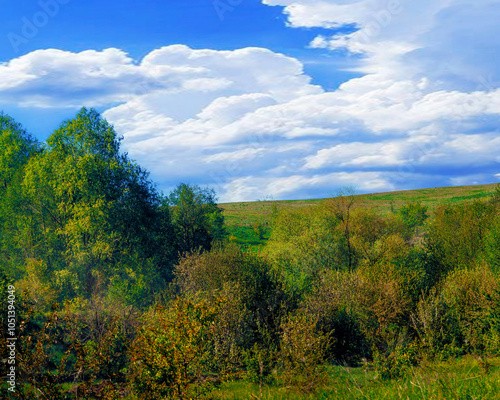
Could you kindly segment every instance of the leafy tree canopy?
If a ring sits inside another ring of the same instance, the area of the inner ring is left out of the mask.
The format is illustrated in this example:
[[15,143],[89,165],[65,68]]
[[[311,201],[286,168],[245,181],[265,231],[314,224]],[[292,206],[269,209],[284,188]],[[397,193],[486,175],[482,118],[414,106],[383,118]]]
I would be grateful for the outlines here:
[[[134,270],[135,280],[138,274],[147,275],[152,282],[166,276],[164,263],[169,263],[164,254],[171,254],[168,234],[170,223],[168,209],[161,208],[161,198],[145,171],[120,151],[120,140],[113,128],[93,109],[88,110],[83,108],[75,118],[65,122],[48,138],[45,150],[29,161],[23,181],[23,189],[31,217],[31,229],[36,237],[37,244],[33,256],[44,260],[55,281],[75,278],[81,283],[79,290],[87,294],[94,290],[99,280],[107,281],[110,277],[118,275],[128,279],[131,275],[128,271]],[[64,270],[66,275],[62,279],[60,272]]]
[[203,189],[198,186],[181,183],[168,197],[168,203],[172,208],[172,219],[175,227],[176,237],[176,248],[178,252],[184,253],[199,249],[206,250],[210,249],[214,241],[222,241],[226,235],[224,227],[224,220],[221,209],[217,206],[215,193],[213,189]]
[[40,146],[35,139],[28,134],[21,125],[16,122],[10,117],[0,112],[0,189],[6,189],[11,182],[14,176],[26,163],[29,158]]

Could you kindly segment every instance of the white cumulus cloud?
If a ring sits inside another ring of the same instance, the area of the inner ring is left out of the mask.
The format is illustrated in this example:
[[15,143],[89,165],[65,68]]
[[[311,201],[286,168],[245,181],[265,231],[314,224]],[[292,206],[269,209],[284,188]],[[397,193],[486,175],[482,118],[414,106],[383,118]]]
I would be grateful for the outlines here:
[[222,201],[253,200],[270,195],[276,198],[320,197],[333,194],[339,186],[356,185],[362,192],[469,183],[487,183],[498,179],[500,143],[499,125],[500,109],[500,42],[500,2],[487,0],[261,0],[267,6],[283,6],[290,29],[305,27],[336,28],[335,34],[318,36],[309,45],[333,52],[342,51],[354,54],[350,59],[352,69],[363,75],[345,82],[335,91],[327,91],[312,84],[300,60],[262,48],[247,48],[228,51],[190,48],[184,45],[167,46],[153,51],[140,60],[132,59],[124,50],[112,49],[74,53],[53,49],[36,51],[0,64],[0,102],[29,107],[63,107],[98,106],[105,110],[104,115],[125,138],[124,145],[131,156],[151,171],[159,186],[167,190],[182,181],[215,186]]

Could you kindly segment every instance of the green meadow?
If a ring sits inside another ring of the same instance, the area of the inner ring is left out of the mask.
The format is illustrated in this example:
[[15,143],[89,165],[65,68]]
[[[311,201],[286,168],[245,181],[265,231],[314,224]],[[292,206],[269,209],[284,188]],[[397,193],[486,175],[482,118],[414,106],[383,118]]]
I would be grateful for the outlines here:
[[[219,205],[223,210],[223,214],[229,231],[240,245],[256,249],[264,245],[269,237],[269,226],[273,211],[281,209],[298,209],[320,205],[329,199],[313,199],[309,200],[271,201],[240,202],[236,203],[224,203]],[[432,211],[440,205],[457,203],[479,199],[486,199],[494,193],[496,184],[483,185],[443,187],[434,188],[359,195],[355,195],[355,207],[372,209],[378,212],[386,213],[400,209],[405,203],[415,201],[420,202]],[[265,234],[259,237],[257,226],[263,226]]]

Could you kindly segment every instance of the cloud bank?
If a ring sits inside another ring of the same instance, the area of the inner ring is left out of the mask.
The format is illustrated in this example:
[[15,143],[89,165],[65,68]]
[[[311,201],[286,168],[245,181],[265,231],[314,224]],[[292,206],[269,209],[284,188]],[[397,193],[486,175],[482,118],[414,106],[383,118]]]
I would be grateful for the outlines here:
[[500,88],[499,63],[500,3],[487,0],[424,0],[417,2],[406,0],[263,0],[263,4],[284,6],[290,29],[305,27],[352,27],[348,34],[316,37],[309,46],[333,52],[341,51],[353,54],[352,69],[362,73],[362,77],[347,81],[334,91],[328,92],[312,83],[298,60],[263,48],[247,48],[230,51],[196,50],[179,44],[154,50],[141,60],[134,60],[120,49],[74,53],[58,50],[39,50],[0,65],[0,103],[13,103],[27,107],[62,107],[99,106],[105,109],[104,115],[125,138],[124,144],[130,155],[152,172],[153,179],[166,191],[182,180],[215,187],[222,201],[254,200],[268,196],[276,198],[306,198],[332,195],[339,186],[354,185],[363,192],[462,184],[497,182],[500,171]]

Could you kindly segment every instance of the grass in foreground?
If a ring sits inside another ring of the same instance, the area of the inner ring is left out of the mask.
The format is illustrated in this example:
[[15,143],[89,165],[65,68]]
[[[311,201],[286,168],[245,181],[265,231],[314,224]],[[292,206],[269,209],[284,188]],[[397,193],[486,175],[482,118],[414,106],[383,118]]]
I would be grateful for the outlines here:
[[270,386],[264,386],[261,393],[258,385],[244,381],[230,382],[211,395],[211,399],[230,400],[239,400],[256,398],[264,400],[335,399],[445,399],[500,399],[500,358],[482,359],[468,356],[444,362],[425,362],[421,366],[412,368],[403,379],[391,380],[381,380],[374,369],[367,366],[360,368],[351,368],[339,366],[331,367],[329,371],[329,384],[314,394],[308,394],[295,390]]

